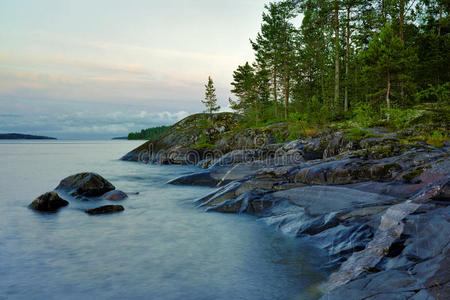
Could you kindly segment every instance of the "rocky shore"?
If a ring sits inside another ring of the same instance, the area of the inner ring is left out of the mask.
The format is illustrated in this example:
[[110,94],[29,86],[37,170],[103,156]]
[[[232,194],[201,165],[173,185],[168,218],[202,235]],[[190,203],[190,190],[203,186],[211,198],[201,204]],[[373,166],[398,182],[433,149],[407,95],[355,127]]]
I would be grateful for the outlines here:
[[157,140],[150,141],[124,156],[123,160],[169,164],[195,164],[203,170],[174,179],[170,184],[203,185],[217,187],[215,191],[195,201],[196,205],[208,211],[254,215],[282,232],[296,238],[308,239],[331,258],[325,267],[332,272],[328,281],[318,288],[324,299],[443,299],[450,294],[450,243],[450,190],[449,183],[450,175],[449,146],[448,142],[442,147],[434,147],[422,142],[411,142],[410,138],[420,133],[420,127],[410,130],[391,132],[383,128],[367,129],[367,133],[355,136],[344,131],[332,130],[282,143],[276,143],[275,134],[280,134],[281,126],[228,134],[228,128],[238,121],[233,115],[219,116],[215,119],[229,119],[222,122],[214,122],[205,132],[214,144],[206,147],[198,142],[199,131],[188,129],[197,125],[193,120],[183,121]]

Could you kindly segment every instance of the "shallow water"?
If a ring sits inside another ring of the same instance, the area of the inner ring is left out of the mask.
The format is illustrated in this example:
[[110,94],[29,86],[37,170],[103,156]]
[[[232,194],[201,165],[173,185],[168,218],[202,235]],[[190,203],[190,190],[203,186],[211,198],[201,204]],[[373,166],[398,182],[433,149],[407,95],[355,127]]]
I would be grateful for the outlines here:
[[[121,298],[170,299],[312,299],[314,287],[326,276],[316,267],[324,261],[314,249],[298,240],[283,235],[250,216],[207,213],[194,207],[192,200],[212,190],[210,188],[166,185],[168,180],[185,173],[195,171],[194,167],[180,166],[161,166],[119,161],[119,157],[142,142],[131,141],[1,141],[0,149],[0,299],[110,299]],[[127,192],[141,192],[121,202],[125,208],[124,212],[111,215],[90,216],[84,213],[84,209],[105,204],[101,201],[87,202],[75,200],[55,214],[43,214],[32,211],[26,207],[37,196],[54,188],[62,178],[84,170],[98,172],[118,188]]]

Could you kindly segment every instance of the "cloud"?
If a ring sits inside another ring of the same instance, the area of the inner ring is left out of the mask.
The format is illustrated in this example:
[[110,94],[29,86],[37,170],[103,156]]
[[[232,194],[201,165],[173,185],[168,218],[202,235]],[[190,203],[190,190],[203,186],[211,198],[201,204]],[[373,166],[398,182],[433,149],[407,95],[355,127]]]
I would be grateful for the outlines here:
[[61,114],[55,117],[47,115],[16,115],[12,121],[10,116],[0,115],[0,127],[2,132],[11,132],[36,133],[49,135],[61,138],[101,138],[126,135],[130,132],[137,131],[144,128],[152,127],[162,125],[170,125],[189,115],[187,111],[168,112],[170,111],[156,112],[149,112],[144,110],[130,114],[119,111],[108,113],[100,116],[98,113],[80,112],[76,112],[69,114]]
[[[174,49],[167,49],[124,43],[97,41],[38,30],[26,33],[16,32],[18,37],[6,33],[6,39],[14,40],[21,36],[33,36],[32,42],[16,51],[6,48],[0,51],[0,96],[11,95],[18,97],[36,97],[49,99],[98,100],[122,102],[137,99],[169,99],[188,100],[203,98],[203,86],[209,75],[213,75],[220,100],[227,99],[229,94],[232,70],[243,61],[237,56],[198,51],[185,51]],[[70,52],[62,51],[70,48]]]

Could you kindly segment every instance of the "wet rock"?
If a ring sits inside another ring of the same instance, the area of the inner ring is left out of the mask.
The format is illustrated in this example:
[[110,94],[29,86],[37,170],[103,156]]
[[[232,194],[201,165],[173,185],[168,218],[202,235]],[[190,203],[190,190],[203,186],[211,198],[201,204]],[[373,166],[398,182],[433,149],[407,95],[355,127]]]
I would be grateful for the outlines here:
[[285,166],[269,167],[262,168],[257,171],[255,175],[255,178],[277,178],[277,180],[288,179],[293,171],[299,169],[295,166],[289,165]]
[[395,198],[388,196],[360,191],[343,187],[333,186],[304,186],[306,187],[301,187],[273,193],[271,197],[286,199],[293,204],[304,207],[307,213],[313,216],[316,216],[328,213],[341,211],[369,206],[385,204],[394,202]]
[[338,132],[331,135],[329,135],[326,139],[326,147],[323,153],[323,158],[326,158],[335,156],[340,154],[344,152],[348,152],[350,150],[356,149],[357,145],[352,141],[347,139],[342,132]]
[[446,182],[436,196],[433,197],[434,200],[441,201],[450,201],[450,182]]
[[309,167],[301,169],[294,177],[294,181],[303,183],[321,185],[335,185],[348,184],[373,180],[380,180],[380,181],[392,179],[396,173],[402,169],[402,168],[399,164],[388,162],[365,161],[357,159],[345,159],[337,161],[331,161],[319,164]]
[[236,198],[227,200],[220,203],[214,206],[208,208],[207,211],[214,211],[226,213],[242,213],[249,212],[249,205],[256,199],[260,198],[265,192],[258,190],[251,190],[242,194]]
[[128,197],[128,196],[125,192],[118,190],[112,190],[114,191],[110,191],[104,194],[102,197],[103,198],[107,200],[113,201],[117,201],[122,200]]
[[94,197],[101,196],[106,193],[115,189],[115,187],[108,181],[99,175],[95,173],[80,173],[64,178],[59,184],[56,188],[56,190],[60,190],[69,193],[74,196],[79,196]]
[[172,180],[167,183],[171,184],[193,185],[206,186],[222,186],[231,182],[235,180],[240,180],[249,176],[253,175],[258,170],[262,167],[265,166],[264,162],[258,161],[260,162],[246,163],[241,163],[234,165],[219,167],[217,166],[209,168],[207,171],[190,174],[181,176]]
[[237,196],[236,192],[242,184],[242,183],[235,181],[233,181],[226,185],[201,198],[196,200],[195,202],[201,206],[211,206],[216,205],[222,202],[233,198]]
[[266,190],[269,191],[273,189],[276,184],[278,184],[278,182],[273,180],[256,180],[250,179],[252,180],[244,181],[242,184],[236,192],[237,196],[251,190],[260,189]]
[[208,171],[204,172],[202,172],[191,174],[181,176],[174,179],[168,182],[168,184],[173,184],[178,185],[176,184],[187,185],[210,186],[214,186],[217,185],[217,180],[210,175],[212,174]]
[[69,202],[63,199],[55,192],[48,192],[44,194],[35,199],[29,206],[31,208],[38,211],[51,212],[55,212],[60,208],[68,205],[70,203]]
[[272,197],[272,195],[270,194],[265,194],[265,195],[252,201],[249,206],[249,211],[252,213],[257,215],[261,213],[265,210],[280,202],[281,199]]
[[337,213],[332,213],[326,214],[316,217],[312,218],[307,221],[303,222],[300,227],[297,231],[297,237],[307,234],[308,235],[314,235],[319,233],[330,228],[337,226],[339,222],[338,218],[336,217]]
[[[387,265],[385,257],[392,253],[391,248],[401,240],[402,244],[399,250],[402,251],[407,248],[407,238],[405,241],[405,219],[407,220],[416,214],[421,215],[424,210],[424,202],[425,204],[441,190],[443,184],[436,184],[426,188],[404,202],[393,205],[382,214],[379,225],[373,239],[369,242],[364,250],[353,254],[349,259],[342,264],[339,270],[331,275],[326,287],[327,291],[331,291],[347,284],[365,272],[369,268],[373,268],[380,264]],[[444,238],[439,237],[444,244],[448,244],[450,241],[447,234]],[[399,257],[392,260],[396,261],[396,265],[399,266]],[[429,205],[425,205],[425,210],[429,209]],[[427,243],[427,238],[426,236],[424,242]],[[424,251],[426,256],[429,251]],[[412,235],[416,236],[416,232]],[[398,257],[397,253],[394,257]]]
[[101,206],[96,208],[85,210],[86,213],[91,215],[106,214],[114,213],[124,211],[124,207],[120,205],[104,205],[106,206]]
[[300,145],[300,150],[302,150],[303,156],[305,160],[310,160],[321,159],[323,158],[323,154],[325,150],[326,146],[322,139],[320,138],[316,138],[311,141],[305,145]]
[[400,270],[390,270],[388,271],[371,274],[351,282],[344,287],[337,288],[331,292],[326,294],[319,299],[324,300],[332,299],[334,300],[355,299],[387,299],[391,300],[398,299],[409,299],[417,293],[415,292],[420,290],[425,287],[416,280],[416,279],[405,272]]
[[250,162],[255,160],[261,156],[261,151],[257,150],[235,150],[230,152],[229,152],[224,155],[220,158],[213,164],[212,163],[212,167],[216,167],[228,165],[233,165],[239,163],[243,163]]
[[358,209],[356,209],[348,213],[341,215],[338,216],[338,219],[342,221],[352,218],[358,217],[362,217],[371,216],[379,213],[384,211],[390,207],[390,205],[381,205],[379,206],[365,207]]
[[332,226],[329,228],[309,237],[309,239],[319,247],[326,250],[331,259],[328,263],[327,267],[332,267],[340,263],[347,257],[354,252],[360,251],[364,249],[373,236],[373,229],[366,224],[358,224],[348,225],[340,224],[336,226]]
[[301,183],[292,183],[288,182],[286,183],[281,183],[277,185],[276,185],[272,188],[276,191],[281,191],[305,186],[305,184]]

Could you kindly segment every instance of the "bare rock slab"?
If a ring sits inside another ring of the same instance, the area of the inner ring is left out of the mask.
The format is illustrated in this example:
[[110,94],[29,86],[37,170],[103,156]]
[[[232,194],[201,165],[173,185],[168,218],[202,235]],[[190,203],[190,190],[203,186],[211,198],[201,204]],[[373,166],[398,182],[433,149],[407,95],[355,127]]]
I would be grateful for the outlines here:
[[353,209],[368,206],[387,204],[395,202],[395,198],[389,196],[355,190],[349,188],[334,186],[304,186],[306,187],[301,187],[273,193],[272,196],[276,198],[281,198],[289,200],[292,204],[304,207],[308,214],[315,216],[327,213],[340,211],[348,209]]

